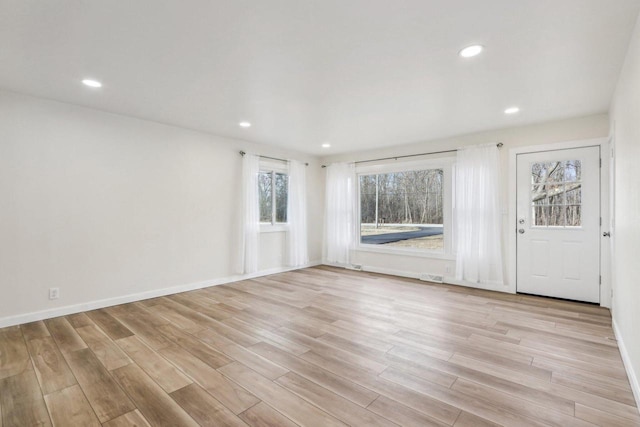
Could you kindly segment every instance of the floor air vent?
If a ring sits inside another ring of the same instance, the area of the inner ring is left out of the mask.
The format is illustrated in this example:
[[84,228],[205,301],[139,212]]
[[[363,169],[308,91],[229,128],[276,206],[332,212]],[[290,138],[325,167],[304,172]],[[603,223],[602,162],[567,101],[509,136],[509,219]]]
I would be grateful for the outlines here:
[[422,273],[419,277],[420,280],[425,281],[439,283],[443,283],[443,277],[442,275],[426,273]]

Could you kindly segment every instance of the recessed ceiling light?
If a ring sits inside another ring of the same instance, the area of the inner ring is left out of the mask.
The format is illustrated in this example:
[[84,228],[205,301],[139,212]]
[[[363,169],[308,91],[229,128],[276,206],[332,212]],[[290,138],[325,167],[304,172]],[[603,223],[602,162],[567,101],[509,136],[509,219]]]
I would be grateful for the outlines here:
[[505,109],[504,113],[507,114],[515,114],[519,112],[520,111],[519,107],[517,107],[513,106],[515,107],[510,107],[506,109]]
[[331,146],[331,144],[327,143],[323,143],[322,146],[322,148],[330,148]]
[[247,128],[251,127],[251,123],[246,121],[241,121],[243,122],[239,122],[239,126],[243,128]]
[[474,57],[482,52],[484,47],[481,45],[472,45],[462,49],[459,53],[460,56],[466,58]]
[[85,79],[81,82],[85,85],[89,87],[96,88],[100,88],[102,87],[102,83],[96,80],[90,79]]

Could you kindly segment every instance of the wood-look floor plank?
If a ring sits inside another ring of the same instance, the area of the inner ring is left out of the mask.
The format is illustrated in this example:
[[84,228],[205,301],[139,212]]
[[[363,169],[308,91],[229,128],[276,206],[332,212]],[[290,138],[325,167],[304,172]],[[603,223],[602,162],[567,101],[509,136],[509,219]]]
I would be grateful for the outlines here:
[[525,347],[513,344],[489,339],[483,336],[473,336],[469,337],[469,341],[480,348],[491,351],[493,349],[500,351],[502,350],[533,356],[535,360],[542,358],[552,360],[556,363],[575,368],[596,372],[604,375],[623,380],[627,379],[625,371],[619,367],[601,363],[595,364],[556,354],[550,353],[546,351],[542,351],[532,347]]
[[462,412],[456,421],[453,427],[500,427],[500,425],[487,420],[472,414],[466,412]]
[[[389,381],[382,377],[387,371],[379,376],[372,375],[367,371],[345,363],[334,358],[327,358],[311,351],[300,356],[304,359],[336,374],[342,376],[379,394],[384,395],[394,400],[403,402],[406,405],[431,417],[442,421],[446,423],[452,423],[458,415],[461,410],[445,402],[417,392],[397,383]],[[436,384],[430,383],[433,387],[439,387],[444,388]]]
[[640,421],[616,416],[603,411],[580,404],[576,404],[576,417],[596,425],[603,427],[636,427],[640,425]]
[[235,362],[219,369],[222,373],[247,389],[266,403],[276,408],[288,418],[301,425],[306,426],[316,426],[320,427],[339,426],[345,426],[345,424],[281,386],[265,378],[239,363]]
[[86,315],[112,339],[115,340],[133,335],[133,333],[120,322],[113,317],[106,311],[102,309],[86,312]]
[[220,321],[215,321],[207,327],[209,328],[242,346],[249,346],[262,341],[254,335],[244,332],[242,328],[237,328],[237,322],[232,318],[227,318]]
[[228,408],[235,414],[239,414],[259,402],[258,398],[244,388],[222,375],[216,370],[212,368],[190,353],[183,349],[173,346],[159,350],[163,355],[193,380],[201,386],[209,393]]
[[551,410],[544,406],[534,404],[525,400],[480,384],[475,383],[464,379],[458,379],[451,389],[462,393],[467,396],[492,404],[506,411],[516,414],[521,414],[530,418],[542,420],[546,424],[558,427],[567,425],[588,427],[588,424],[574,418],[573,414],[569,415],[559,412]]
[[89,325],[75,329],[83,340],[93,352],[97,358],[107,370],[112,370],[133,363],[120,348],[95,325]]
[[129,412],[118,417],[108,422],[103,424],[103,427],[151,427],[147,421],[137,409],[136,410]]
[[113,376],[135,403],[138,409],[151,425],[158,426],[197,426],[198,424],[174,401],[141,369],[135,365],[127,365],[113,371]]
[[100,422],[103,423],[135,409],[135,407],[128,397],[117,384],[106,369],[88,348],[64,354],[65,358],[83,391],[88,399]]
[[375,349],[375,350],[385,352],[394,347],[388,341],[360,332],[355,332],[336,325],[332,323],[326,324],[326,323],[321,326],[325,332],[332,335],[349,341],[353,343],[358,344]]
[[169,339],[182,348],[186,350],[213,368],[216,369],[233,361],[228,357],[199,340],[195,337],[187,333],[172,325],[166,325],[158,328],[159,331]]
[[627,378],[621,379],[603,375],[601,373],[574,367],[563,363],[559,363],[555,360],[541,357],[535,357],[532,363],[535,366],[552,371],[554,375],[557,374],[564,374],[577,380],[590,382],[604,386],[623,390],[630,391],[631,387]]
[[90,325],[94,325],[94,322],[83,312],[78,313],[65,316],[68,322],[76,329]]
[[205,329],[195,334],[201,341],[220,351],[232,359],[241,363],[269,379],[276,379],[290,371],[253,352],[248,350],[223,336],[209,329]]
[[312,349],[314,353],[322,356],[328,359],[336,360],[342,363],[348,363],[352,365],[376,375],[385,370],[388,366],[375,360],[347,351],[338,348],[310,338],[286,328],[281,328],[275,333],[282,334],[282,336],[295,341],[298,341]]
[[12,376],[23,372],[31,368],[31,364],[28,352],[21,330],[19,326],[16,326],[0,329],[0,379]]
[[59,348],[62,353],[67,353],[82,349],[87,348],[86,344],[67,320],[66,318],[62,317],[55,318],[46,320],[44,321],[51,335],[55,340]]
[[32,369],[27,369],[15,375],[0,379],[0,406],[2,407],[3,427],[9,427],[40,426],[52,426],[50,419],[35,373]]
[[298,425],[265,403],[261,402],[238,415],[246,424],[252,427],[296,427]]
[[134,305],[128,304],[122,306],[110,307],[106,309],[108,314],[110,314],[114,317],[128,329],[150,346],[156,350],[172,345],[171,341],[163,335],[158,332],[157,327],[165,325],[169,323],[167,320],[148,311]]
[[81,389],[77,384],[73,386],[54,392],[45,396],[45,400],[54,426],[58,426],[62,427],[67,426],[100,427],[101,425]]
[[48,337],[50,334],[43,321],[38,321],[20,325],[20,329],[21,329],[25,340],[28,341],[32,339]]
[[339,395],[344,397],[361,406],[365,407],[378,397],[378,394],[347,379],[297,357],[267,343],[259,343],[250,347],[251,350],[276,363],[328,389]]
[[196,384],[191,384],[170,394],[175,401],[201,426],[240,427],[245,426],[245,423],[206,391]]
[[[179,328],[188,332],[193,333],[203,329],[204,325],[201,323],[197,323],[183,315],[171,307],[171,305],[166,303],[160,303],[147,308],[152,308],[152,311],[163,317]],[[169,302],[173,303],[172,301],[168,300]]]
[[346,424],[351,425],[363,424],[369,426],[397,426],[397,424],[372,412],[367,410],[344,398],[294,373],[289,373],[275,380],[277,383],[298,395],[328,413],[332,415]]
[[135,365],[128,365],[112,371],[115,379],[131,398],[137,407],[151,425],[172,427],[175,426],[198,426],[198,424],[173,400],[141,369]]
[[590,381],[586,381],[578,377],[564,373],[558,372],[554,372],[552,376],[552,382],[558,384],[564,385],[564,386],[596,395],[628,405],[635,405],[635,400],[628,390],[615,387],[610,387],[602,383],[597,383]]
[[172,392],[193,383],[193,381],[180,372],[177,368],[141,341],[135,336],[131,336],[117,340],[117,343],[129,356],[138,365],[168,393]]
[[443,427],[451,425],[436,420],[401,403],[390,399],[385,396],[379,396],[376,400],[369,405],[367,409],[388,419],[404,427]]
[[457,364],[461,363],[472,369],[477,369],[488,374],[520,384],[535,390],[542,391],[557,396],[559,401],[562,399],[569,400],[589,406],[615,415],[633,419],[638,418],[638,412],[635,406],[628,405],[596,395],[578,390],[558,384],[525,375],[521,375],[517,372],[506,369],[504,370],[496,365],[486,364],[471,360],[467,360],[460,358],[455,361],[453,357],[451,361]]
[[460,414],[461,410],[465,411],[499,424],[510,425],[533,426],[543,427],[547,424],[539,420],[528,418],[521,414],[514,414],[496,406],[486,402],[480,402],[475,399],[471,399],[461,393],[445,388],[415,377],[393,368],[388,368],[380,377],[396,383],[402,386],[449,405],[454,408],[459,408],[458,412],[453,419],[444,420],[440,417],[437,418],[452,424]]
[[75,378],[58,348],[54,340],[47,335],[46,337],[34,339],[27,341],[27,345],[40,386],[44,395],[78,384]]
[[223,317],[217,316],[208,316],[207,313],[211,313],[212,309],[212,305],[207,305],[207,298],[201,298],[199,302],[203,304],[195,306],[198,308],[202,308],[203,312],[193,308],[193,304],[189,304],[187,300],[171,297],[163,298],[163,303],[166,309],[169,310],[183,318],[201,327],[207,327],[210,325],[216,325],[212,321],[217,320],[220,318],[227,318],[241,311],[239,310],[228,308],[227,309],[225,304],[216,303],[214,306],[217,313],[223,311],[227,314]]
[[169,296],[170,299],[206,316],[216,320],[221,320],[232,316],[240,310],[231,311],[222,307],[224,306],[204,296],[198,296],[194,294],[186,293],[184,294],[180,294]]
[[434,377],[431,372],[445,372],[453,376],[470,380],[524,399],[553,410],[571,415],[574,413],[574,402],[563,397],[549,392],[529,387],[516,382],[452,363],[439,360],[428,356],[419,352],[406,349],[394,349],[388,354],[389,359],[394,362],[394,367],[401,369],[407,373],[434,383],[451,387],[438,381],[438,376]]

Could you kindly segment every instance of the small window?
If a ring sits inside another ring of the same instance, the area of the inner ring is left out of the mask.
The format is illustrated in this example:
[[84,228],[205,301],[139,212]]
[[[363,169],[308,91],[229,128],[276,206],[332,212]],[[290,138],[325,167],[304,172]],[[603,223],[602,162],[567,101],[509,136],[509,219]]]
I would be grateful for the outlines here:
[[443,169],[427,169],[375,174],[359,175],[360,205],[360,244],[375,245],[388,248],[399,248],[438,251],[444,251]]
[[260,222],[264,224],[271,224],[271,225],[287,223],[288,176],[286,173],[273,170],[260,170],[258,182],[259,190]]
[[533,163],[531,169],[531,193],[533,226],[540,227],[561,227],[565,228],[581,226],[581,206],[582,202],[581,183],[582,173],[580,160],[568,160],[551,162]]

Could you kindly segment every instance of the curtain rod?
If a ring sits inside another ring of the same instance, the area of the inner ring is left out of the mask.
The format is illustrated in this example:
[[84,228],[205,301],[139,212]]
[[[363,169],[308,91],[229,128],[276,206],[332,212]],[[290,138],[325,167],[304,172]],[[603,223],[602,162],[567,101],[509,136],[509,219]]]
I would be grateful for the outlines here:
[[[261,158],[264,158],[278,161],[287,162],[289,160],[272,157],[261,155],[257,155]],[[241,150],[239,153],[242,157],[243,156],[247,153]],[[309,163],[304,163],[306,167],[307,165],[308,167]]]
[[[426,155],[439,154],[449,153],[458,151],[456,148],[451,150],[447,150],[431,152],[420,153],[416,154],[396,156],[383,158],[374,159],[358,161],[352,162],[356,164],[371,162],[387,160],[395,160],[403,158],[413,157]],[[501,142],[496,144],[497,147],[500,148],[504,145]],[[321,168],[326,168],[328,165],[322,165]]]

